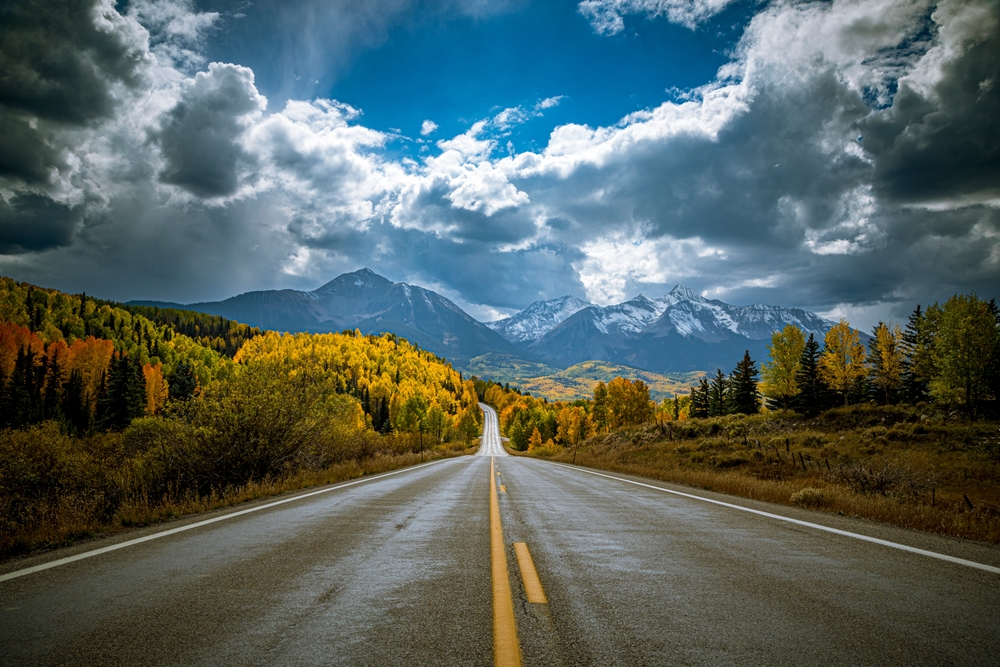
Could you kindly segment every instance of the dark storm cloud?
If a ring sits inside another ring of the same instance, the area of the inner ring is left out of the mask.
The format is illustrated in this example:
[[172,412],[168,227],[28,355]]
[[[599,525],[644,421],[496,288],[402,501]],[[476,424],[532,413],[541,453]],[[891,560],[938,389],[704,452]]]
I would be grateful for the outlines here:
[[1000,35],[994,33],[945,66],[942,77],[928,96],[904,83],[895,97],[891,109],[875,115],[860,124],[865,149],[876,158],[876,182],[880,192],[897,201],[928,201],[957,198],[969,195],[1000,197],[1000,133],[997,128],[1000,111]]
[[264,109],[266,102],[255,90],[252,70],[240,66],[211,63],[208,72],[200,72],[187,84],[178,103],[164,115],[161,130],[154,135],[167,162],[160,179],[164,182],[177,185],[200,197],[215,197],[233,194],[239,186],[241,172],[253,166],[254,159],[243,147],[241,140],[249,122]]
[[47,181],[50,167],[59,168],[59,145],[52,132],[62,127],[81,127],[113,115],[116,104],[112,89],[117,83],[133,88],[141,83],[141,66],[146,56],[144,36],[140,31],[121,29],[124,25],[115,11],[87,0],[40,0],[33,2],[9,2],[0,7],[0,161],[0,177],[11,177],[27,183],[40,184]]
[[45,196],[29,194],[20,194],[12,197],[9,202],[0,196],[0,254],[19,254],[29,252],[34,252],[67,245],[72,241],[75,229],[79,220],[79,212],[68,206],[57,203]]

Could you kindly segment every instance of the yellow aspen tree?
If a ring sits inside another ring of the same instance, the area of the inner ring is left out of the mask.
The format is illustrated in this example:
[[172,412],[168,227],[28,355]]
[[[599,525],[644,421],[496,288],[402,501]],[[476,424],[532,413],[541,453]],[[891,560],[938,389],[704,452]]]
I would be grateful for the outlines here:
[[856,330],[852,330],[846,319],[842,319],[828,331],[825,337],[825,346],[820,359],[820,376],[829,387],[844,394],[844,406],[848,405],[848,395],[853,385],[867,374],[865,346],[860,343],[860,337]]
[[528,447],[528,451],[532,451],[542,446],[542,438],[539,429],[535,427],[529,439]]
[[782,409],[788,409],[788,400],[799,394],[800,390],[797,381],[797,375],[801,365],[800,360],[805,344],[805,335],[795,324],[787,324],[783,330],[773,332],[768,350],[771,362],[762,364],[760,389],[763,395],[781,405]]
[[146,363],[143,367],[143,373],[145,381],[146,395],[146,413],[150,415],[154,415],[158,413],[165,404],[169,394],[169,386],[162,374],[162,364],[158,363],[154,365]]

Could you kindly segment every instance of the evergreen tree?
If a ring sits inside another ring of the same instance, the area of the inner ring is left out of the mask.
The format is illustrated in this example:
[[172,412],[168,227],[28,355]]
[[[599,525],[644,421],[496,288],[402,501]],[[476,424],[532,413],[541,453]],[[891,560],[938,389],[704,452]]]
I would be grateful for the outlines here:
[[84,383],[81,373],[77,370],[73,370],[70,375],[65,385],[62,396],[62,412],[72,432],[81,436],[87,433],[90,428],[90,404],[85,392]]
[[728,378],[717,367],[717,374],[711,381],[708,394],[708,416],[711,417],[728,415],[731,411],[731,393]]
[[909,318],[907,325],[903,331],[901,348],[904,354],[902,373],[902,390],[904,401],[913,404],[930,401],[929,383],[930,377],[929,372],[932,366],[931,347],[932,340],[925,316],[919,303]]
[[48,360],[42,405],[43,415],[43,419],[58,419],[62,417],[62,407],[61,403],[62,393],[62,371],[60,367],[58,359],[54,353],[50,353]]
[[105,394],[98,403],[98,415],[97,420],[100,428],[104,430],[122,430],[128,426],[132,420],[143,415],[145,408],[145,382],[140,363],[132,360],[128,355],[117,353],[112,361]]
[[799,394],[794,397],[792,404],[793,409],[803,414],[811,416],[823,411],[828,405],[828,392],[820,377],[819,370],[820,348],[819,344],[815,339],[814,333],[810,335],[803,349],[797,379]]
[[760,393],[758,387],[758,371],[755,363],[751,358],[747,349],[743,360],[736,366],[730,379],[732,411],[741,414],[756,414],[760,412],[761,402]]
[[180,361],[176,366],[168,381],[170,398],[174,400],[187,400],[193,396],[198,384],[192,365],[186,361]]
[[7,403],[5,407],[6,425],[15,428],[19,428],[39,421],[41,417],[41,403],[40,388],[37,383],[38,374],[35,367],[35,352],[28,346],[24,346],[18,351],[7,394]]
[[694,418],[707,418],[709,413],[709,384],[707,379],[703,377],[699,381],[699,386],[691,388],[691,416]]

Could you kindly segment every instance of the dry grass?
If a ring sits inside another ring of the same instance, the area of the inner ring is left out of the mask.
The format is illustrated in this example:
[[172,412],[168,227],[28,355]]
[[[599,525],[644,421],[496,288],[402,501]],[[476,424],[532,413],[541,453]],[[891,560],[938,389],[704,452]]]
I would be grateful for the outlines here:
[[[833,410],[813,420],[790,414],[779,414],[676,422],[662,426],[654,425],[597,436],[582,444],[575,460],[578,464],[678,483],[748,498],[865,518],[899,526],[1000,544],[1000,424],[993,422],[968,423],[956,414],[934,413],[929,407],[885,408],[863,407]],[[574,453],[567,450],[549,455],[552,460],[571,461]]]
[[430,461],[473,453],[474,449],[457,444],[442,445],[426,451],[422,457],[419,453],[380,453],[365,459],[348,461],[317,470],[302,471],[279,478],[252,482],[199,495],[191,490],[180,497],[164,497],[158,502],[151,502],[145,497],[122,501],[111,516],[102,516],[101,508],[106,503],[103,497],[86,498],[86,494],[67,494],[39,509],[42,514],[39,520],[7,534],[0,541],[0,559],[38,549],[69,545],[79,540],[170,520],[175,518],[239,504],[245,502],[378,474]]

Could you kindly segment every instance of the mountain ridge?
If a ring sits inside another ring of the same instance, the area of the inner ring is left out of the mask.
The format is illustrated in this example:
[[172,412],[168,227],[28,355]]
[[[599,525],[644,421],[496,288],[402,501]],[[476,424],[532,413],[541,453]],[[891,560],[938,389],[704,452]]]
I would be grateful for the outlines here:
[[346,273],[311,291],[285,289],[246,292],[221,301],[178,304],[167,302],[138,301],[130,303],[163,307],[178,307],[222,316],[259,327],[281,331],[335,332],[347,329],[358,329],[365,333],[393,333],[458,365],[474,357],[491,352],[525,355],[503,337],[473,318],[451,301],[433,291],[404,283],[395,283],[366,268],[354,272]]
[[309,292],[289,289],[251,291],[220,301],[189,304],[149,301],[130,302],[145,305],[198,310],[264,328],[285,331],[329,332],[356,328],[365,333],[392,332],[462,367],[474,358],[504,355],[566,368],[588,361],[601,361],[658,373],[724,369],[731,368],[746,350],[757,360],[765,359],[771,332],[790,323],[821,337],[834,323],[806,310],[759,304],[737,306],[702,296],[681,283],[660,298],[650,298],[642,294],[617,304],[600,306],[569,295],[535,302],[513,316],[481,324],[449,299],[419,286],[394,282],[366,268],[337,277]]

